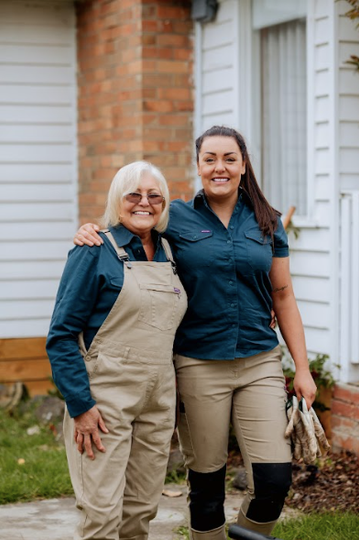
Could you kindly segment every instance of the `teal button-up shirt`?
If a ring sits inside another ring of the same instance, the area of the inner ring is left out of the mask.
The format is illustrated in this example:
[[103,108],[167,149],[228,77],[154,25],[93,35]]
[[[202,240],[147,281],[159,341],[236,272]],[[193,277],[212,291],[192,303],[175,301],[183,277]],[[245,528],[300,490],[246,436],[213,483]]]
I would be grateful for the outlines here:
[[180,277],[188,296],[188,310],[177,332],[175,343],[175,352],[185,356],[201,359],[230,360],[272,350],[278,343],[276,332],[270,328],[272,303],[271,292],[272,288],[269,276],[273,257],[287,257],[289,253],[287,238],[280,218],[274,236],[274,246],[269,236],[264,238],[256,221],[251,202],[247,195],[240,190],[240,195],[227,229],[209,206],[202,190],[198,193],[194,199],[186,203],[179,200],[171,202],[170,223],[165,235],[171,244]]

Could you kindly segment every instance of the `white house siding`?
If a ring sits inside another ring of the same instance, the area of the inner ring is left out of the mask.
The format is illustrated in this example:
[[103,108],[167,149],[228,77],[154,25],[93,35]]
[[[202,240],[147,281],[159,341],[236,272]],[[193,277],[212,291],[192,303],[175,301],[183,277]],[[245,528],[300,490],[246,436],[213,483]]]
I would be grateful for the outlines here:
[[339,14],[338,23],[338,168],[340,199],[340,268],[339,272],[340,288],[340,341],[339,346],[341,366],[340,379],[345,382],[359,382],[359,238],[358,234],[359,228],[359,79],[357,71],[351,66],[346,63],[351,54],[359,56],[359,33],[355,21],[351,21],[345,14],[351,7],[345,2],[340,2],[338,8]]
[[46,336],[59,279],[77,222],[76,107],[76,81],[75,26],[73,2],[0,0],[0,221],[1,225],[0,248],[0,338]]
[[330,47],[330,3],[326,0],[314,0],[307,2],[307,137],[307,157],[308,165],[307,170],[302,173],[306,174],[308,189],[308,217],[299,219],[294,216],[293,222],[300,227],[300,234],[297,240],[290,233],[291,261],[291,269],[294,288],[305,329],[308,352],[310,356],[319,353],[326,353],[332,357],[333,347],[332,317],[333,285],[333,271],[331,259],[331,246],[332,242],[330,209],[332,174],[330,163],[331,142],[329,137],[333,111],[330,103],[332,88],[330,81],[330,69],[332,58]]

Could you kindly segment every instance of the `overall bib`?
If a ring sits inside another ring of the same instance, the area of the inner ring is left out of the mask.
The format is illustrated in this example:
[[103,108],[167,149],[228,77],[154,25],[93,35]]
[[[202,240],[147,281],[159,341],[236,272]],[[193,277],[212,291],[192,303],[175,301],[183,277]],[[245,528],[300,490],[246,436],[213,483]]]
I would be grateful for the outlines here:
[[74,441],[74,423],[66,411],[64,423],[64,433],[70,473],[76,497],[77,506],[82,513],[74,538],[78,540],[147,540],[150,520],[155,517],[163,486],[175,420],[175,377],[172,352],[174,336],[187,307],[187,296],[175,270],[170,248],[166,240],[161,240],[169,262],[130,261],[124,249],[118,247],[111,233],[105,232],[124,264],[124,280],[122,290],[87,352],[80,335],[80,349],[85,361],[92,395],[109,431],[109,434],[99,433],[107,452],[103,453],[94,450],[96,459],[92,461],[86,454],[80,454]]

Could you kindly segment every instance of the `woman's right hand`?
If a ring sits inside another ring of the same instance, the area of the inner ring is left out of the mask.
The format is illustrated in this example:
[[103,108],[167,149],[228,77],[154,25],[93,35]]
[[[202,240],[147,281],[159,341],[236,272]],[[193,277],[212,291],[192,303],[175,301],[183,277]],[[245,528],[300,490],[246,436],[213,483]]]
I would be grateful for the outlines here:
[[73,239],[75,245],[81,246],[85,245],[92,246],[97,245],[95,246],[100,246],[103,242],[102,238],[98,235],[99,227],[98,225],[91,223],[86,223],[80,227],[75,235],[74,240]]
[[94,460],[95,458],[92,445],[92,442],[98,450],[102,452],[107,451],[103,445],[99,432],[100,429],[104,434],[109,432],[96,405],[94,407],[74,418],[75,429],[74,430],[74,438],[78,451],[82,454],[85,450],[89,458]]

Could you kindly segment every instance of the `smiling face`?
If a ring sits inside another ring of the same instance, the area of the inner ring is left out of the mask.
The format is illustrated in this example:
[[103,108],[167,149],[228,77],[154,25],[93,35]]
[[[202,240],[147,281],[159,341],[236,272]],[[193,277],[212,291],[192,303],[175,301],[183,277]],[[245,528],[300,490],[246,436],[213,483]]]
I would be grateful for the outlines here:
[[241,175],[245,173],[245,164],[242,157],[242,154],[236,140],[232,137],[222,136],[209,136],[204,139],[198,155],[198,164],[197,162],[198,173],[201,177],[204,190],[209,201],[217,202],[226,201],[236,201],[238,197],[238,188],[240,183]]
[[152,193],[162,195],[157,180],[147,173],[145,173],[141,179],[140,184],[134,192],[139,193],[144,196],[139,202],[135,203],[127,201],[125,197],[122,200],[120,206],[120,211],[121,223],[132,232],[142,238],[144,238],[148,236],[153,228],[157,225],[162,213],[163,208],[163,204],[151,204],[145,195]]

